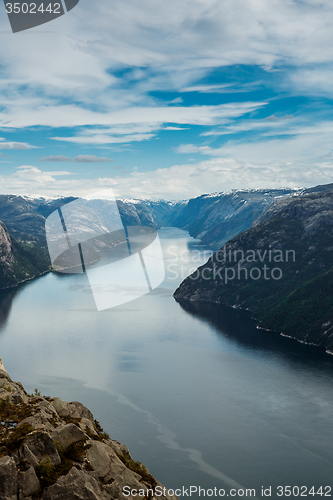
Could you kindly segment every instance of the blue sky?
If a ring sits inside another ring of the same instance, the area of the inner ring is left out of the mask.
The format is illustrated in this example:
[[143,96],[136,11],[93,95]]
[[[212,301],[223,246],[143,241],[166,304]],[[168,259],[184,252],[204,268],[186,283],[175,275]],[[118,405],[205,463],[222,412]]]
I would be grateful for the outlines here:
[[183,199],[211,192],[243,188],[301,187],[333,182],[333,119],[332,115],[333,3],[328,1],[256,0],[143,0],[100,0],[96,2],[80,0],[78,6],[66,15],[44,26],[12,35],[4,7],[0,5],[0,177],[1,193],[49,195],[67,194],[80,195],[111,187],[119,197]]

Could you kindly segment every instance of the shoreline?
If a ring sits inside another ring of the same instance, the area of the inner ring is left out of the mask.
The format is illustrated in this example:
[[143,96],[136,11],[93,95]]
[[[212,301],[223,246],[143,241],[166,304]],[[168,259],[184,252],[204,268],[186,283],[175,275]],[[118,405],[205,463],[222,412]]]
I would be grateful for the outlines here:
[[34,280],[34,279],[42,276],[49,273],[53,271],[50,269],[49,269],[39,274],[37,274],[33,276],[19,282],[15,284],[0,288],[0,291],[3,291],[13,289],[18,287],[22,284],[26,283],[26,282]]
[[233,310],[238,310],[244,313],[248,313],[251,319],[255,321],[255,326],[257,330],[259,330],[274,333],[280,336],[296,341],[301,344],[322,349],[328,355],[333,356],[333,352],[324,346],[319,344],[308,342],[286,334],[280,331],[266,328],[261,326],[257,324],[258,320],[254,315],[253,311],[248,308],[243,308],[237,305],[230,305],[223,302],[212,301],[206,300],[196,300],[180,299],[173,297],[180,305],[183,303],[192,304],[195,308],[195,304],[204,304],[216,307],[223,306],[229,308]]

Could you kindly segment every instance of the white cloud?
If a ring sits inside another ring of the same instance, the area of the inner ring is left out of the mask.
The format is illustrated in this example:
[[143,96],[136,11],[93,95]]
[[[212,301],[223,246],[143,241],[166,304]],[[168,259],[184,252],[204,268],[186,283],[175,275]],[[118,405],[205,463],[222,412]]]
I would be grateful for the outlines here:
[[187,92],[210,93],[220,93],[241,92],[245,92],[249,90],[249,87],[244,86],[244,88],[238,88],[238,86],[234,84],[225,84],[223,85],[197,85],[183,88],[181,91],[183,92]]
[[130,178],[122,179],[117,179],[117,184],[113,188],[118,197],[123,197],[181,199],[191,198],[202,194],[239,188],[267,188],[311,186],[319,183],[324,184],[333,181],[333,161],[327,161],[313,165],[310,169],[305,167],[305,163],[287,162],[272,162],[268,164],[262,164],[245,161],[241,161],[230,158],[215,158],[192,165],[176,165],[168,169],[159,169],[154,172],[144,173],[134,173]]
[[[182,144],[176,148],[177,153],[190,154],[197,153],[214,157],[230,157],[242,161],[269,163],[273,160],[285,162],[290,161],[302,162],[310,167],[326,154],[332,151],[333,121],[319,121],[312,125],[307,125],[304,120],[293,120],[287,117],[286,121],[254,121],[242,122],[235,126],[225,127],[223,131],[212,131],[212,135],[224,135],[238,131],[263,129],[255,138],[244,138],[237,140],[229,140],[219,147],[214,147],[207,145]],[[201,135],[209,136],[210,134],[205,133]]]
[[214,158],[194,164],[175,165],[170,168],[162,168],[152,172],[142,172],[134,171],[126,177],[101,177],[97,179],[61,178],[67,172],[44,172],[32,166],[23,166],[13,175],[0,175],[0,183],[2,192],[15,194],[66,195],[85,195],[103,188],[112,187],[117,197],[147,198],[184,199],[197,196],[201,194],[228,190],[236,188],[261,188],[294,187],[310,186],[332,182],[333,178],[333,161],[331,157],[326,157],[309,167],[305,162],[273,161],[269,163],[263,163],[237,160],[233,158]]
[[22,142],[6,142],[4,138],[0,138],[0,149],[4,149],[21,150],[25,150],[29,149],[36,148],[36,146],[29,145],[28,143]]
[[59,127],[64,126],[68,127],[87,126],[104,126],[138,124],[147,124],[151,126],[160,127],[162,123],[169,123],[203,125],[212,125],[220,123],[221,119],[238,117],[256,110],[266,105],[266,102],[242,102],[217,105],[187,106],[189,107],[175,106],[169,107],[165,106],[128,108],[111,112],[97,112],[70,105],[42,107],[31,107],[29,113],[23,114],[19,111],[8,114],[4,112],[0,113],[0,127],[20,128],[36,126]]
[[[213,157],[195,166],[183,165],[160,170],[155,174],[136,174],[125,181],[101,179],[95,183],[118,182],[118,189],[136,191],[153,196],[155,192],[184,196],[189,195],[191,189],[214,190],[211,172],[218,163],[228,184],[229,173],[222,157],[234,160],[235,182],[268,182],[269,177],[244,176],[238,180],[237,172],[258,172],[256,164],[267,164],[267,172],[275,176],[295,182],[293,175],[285,169],[286,162],[290,161],[301,179],[313,179],[314,161],[308,166],[309,159],[331,150],[332,125],[327,122],[310,127],[298,120],[250,120],[233,125],[232,120],[264,108],[267,101],[230,103],[213,106],[184,106],[178,97],[166,105],[149,95],[154,91],[212,93],[241,92],[252,88],[241,83],[197,84],[199,80],[207,81],[212,70],[221,66],[256,65],[273,73],[275,89],[332,96],[333,31],[331,26],[333,3],[328,0],[295,1],[291,0],[170,0],[166,2],[159,0],[121,0],[92,2],[81,0],[73,12],[44,27],[20,34],[4,33],[10,29],[6,16],[0,18],[2,34],[0,97],[0,128],[20,131],[30,127],[59,127],[75,128],[62,138],[60,132],[53,131],[53,139],[69,143],[97,145],[120,144],[151,140],[161,130],[185,129],[190,125],[215,127],[204,135],[214,136],[257,131],[260,140],[243,142],[230,141],[216,148],[211,144],[183,145],[177,151],[189,154],[199,153]],[[1,176],[2,186],[31,190],[34,184],[49,190],[57,189],[65,191],[90,189],[87,180],[60,178],[29,165],[11,177]],[[10,142],[1,140],[0,149],[28,149],[34,147],[24,142]],[[330,166],[317,173],[318,183],[322,175],[327,176]],[[280,166],[272,168],[272,158]]]
[[188,128],[184,127],[180,127],[168,126],[163,128],[165,129],[163,130],[187,130],[190,128],[186,127]]
[[314,64],[309,67],[294,68],[296,69],[289,74],[289,81],[285,82],[285,89],[291,86],[296,89],[301,93],[307,95],[324,96],[332,98],[333,92],[332,84],[333,72],[331,65],[329,67],[325,64]]
[[[81,0],[78,6],[68,15],[41,28],[20,34],[2,33],[0,104],[3,108],[0,122],[2,127],[22,127],[40,125],[50,127],[125,123],[122,118],[123,111],[129,124],[128,112],[133,116],[131,122],[136,123],[135,114],[157,105],[147,93],[156,90],[184,90],[200,92],[223,92],[228,90],[228,83],[220,85],[198,85],[194,83],[218,66],[239,65],[257,65],[270,70],[274,67],[289,67],[276,78],[295,88],[310,88],[331,94],[331,70],[326,67],[332,63],[333,33],[330,22],[333,12],[333,3],[328,0],[305,2],[295,2],[291,0],[272,0],[265,2],[258,0],[203,0],[171,0],[166,3],[161,0],[123,0],[91,2]],[[168,123],[178,111],[170,111],[170,116],[162,110],[161,122]],[[9,29],[8,19],[2,15],[0,29],[4,32]],[[134,69],[123,74],[115,73],[123,67]],[[111,121],[106,120],[109,113],[115,113]],[[152,120],[157,122],[159,106]],[[71,103],[64,107],[63,98]],[[175,123],[187,123],[180,121],[176,116]],[[323,65],[319,73],[318,65]]]
[[285,134],[294,126],[295,131],[295,126],[289,121],[294,118],[292,115],[288,115],[280,117],[276,117],[274,114],[264,119],[258,120],[252,120],[250,119],[238,122],[239,123],[231,125],[229,124],[224,126],[218,129],[213,129],[202,133],[201,136],[219,136],[249,131],[258,131],[258,132],[266,130],[268,134],[277,135],[281,129],[281,133]]
[[28,182],[32,181],[33,182],[43,183],[48,182],[55,182],[54,176],[62,176],[73,175],[71,172],[65,171],[44,172],[37,168],[38,167],[27,165],[23,166],[17,167],[17,171],[14,173],[13,177],[18,179],[27,181]]
[[55,178],[58,177],[74,175],[70,172],[64,171],[49,172],[43,171],[34,166],[28,165],[17,167],[16,171],[12,174],[4,175],[0,175],[1,194],[27,194],[36,193],[42,195],[43,193],[47,194],[57,192],[57,187],[59,182],[65,186],[70,186],[72,182],[66,182]]
[[[24,165],[17,168],[13,174],[0,175],[1,194],[16,194],[47,195],[63,195],[67,194],[82,195],[101,188],[115,185],[117,181],[107,177],[98,179],[94,181],[91,179],[80,179],[75,173],[64,171],[44,171],[34,166],[28,165]],[[68,177],[70,176],[76,176],[72,179],[64,179],[61,177]]]
[[[204,105],[200,106],[178,107],[179,106],[167,107],[132,108],[110,113],[94,113],[87,111],[86,115],[79,110],[70,109],[68,113],[70,122],[67,122],[67,126],[97,125],[99,128],[84,129],[75,135],[68,137],[53,137],[54,140],[82,144],[119,144],[131,142],[139,142],[153,138],[157,134],[149,133],[142,133],[142,130],[157,131],[161,129],[163,123],[170,123],[200,125],[214,125],[223,123],[228,119],[239,117],[259,109],[265,106],[266,102],[242,102],[211,106]],[[52,114],[44,116],[44,125],[55,127],[59,125],[59,108]],[[24,126],[36,125],[38,120],[31,113]],[[101,125],[107,127],[100,129]]]
[[152,134],[138,134],[122,136],[112,136],[105,134],[98,134],[94,135],[90,134],[84,134],[71,137],[53,137],[52,139],[59,141],[69,142],[79,144],[105,145],[106,144],[123,144],[131,142],[139,142],[153,138],[156,135]]

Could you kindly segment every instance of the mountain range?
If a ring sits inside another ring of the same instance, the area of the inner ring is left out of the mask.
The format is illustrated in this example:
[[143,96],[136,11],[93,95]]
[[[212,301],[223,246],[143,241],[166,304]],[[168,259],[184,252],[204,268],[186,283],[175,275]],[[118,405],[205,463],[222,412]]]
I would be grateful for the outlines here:
[[184,281],[173,295],[179,303],[228,305],[236,308],[249,309],[257,320],[258,325],[263,328],[277,331],[306,343],[323,346],[328,352],[333,350],[333,185],[328,185],[310,189],[295,197],[278,200],[272,205],[253,223],[252,227],[228,242],[217,252],[195,273]]
[[[175,292],[175,297],[179,302],[224,304],[251,310],[261,327],[278,331],[304,342],[322,345],[328,350],[333,350],[333,217],[333,183],[308,189],[236,190],[229,192],[203,195],[193,199],[175,202],[163,200],[118,200],[117,204],[123,226],[143,226],[155,229],[165,226],[172,226],[187,230],[189,234],[216,251],[206,265],[200,268],[196,277],[187,278]],[[54,198],[2,195],[0,201],[0,288],[6,288],[51,270],[45,235],[45,220],[51,213],[76,199],[72,197],[62,197]],[[87,200],[84,208],[88,226],[90,222],[102,230],[110,224],[114,207],[108,200]],[[97,246],[97,252],[103,250]]]
[[218,249],[225,243],[242,232],[250,228],[252,224],[264,210],[277,200],[299,195],[303,191],[300,189],[293,189],[256,189],[234,190],[228,192],[208,194],[191,199],[181,207],[178,207],[178,214],[169,219],[170,225],[189,231],[190,235],[201,240],[201,244],[209,246],[214,250]]
[[[300,194],[301,190],[288,188],[267,190],[259,189],[235,190],[224,193],[207,194],[186,201],[146,200],[117,200],[118,209],[124,226],[141,225],[156,228],[170,226],[188,230],[191,236],[202,239],[204,244],[219,247],[221,243],[244,230],[249,228],[255,219],[269,206],[277,199]],[[31,239],[31,236],[41,239],[45,239],[45,220],[52,212],[76,199],[75,197],[62,197],[54,198],[8,195],[0,195],[0,220],[5,223],[12,236],[19,240]],[[90,200],[85,204],[107,219],[107,208],[112,202],[105,200]]]
[[[123,226],[143,226],[155,229],[168,226],[172,226],[187,230],[191,236],[202,239],[203,243],[215,249],[232,237],[249,228],[255,219],[275,200],[285,197],[297,195],[300,191],[292,189],[254,190],[236,190],[226,193],[219,193],[204,195],[193,199],[181,201],[151,200],[117,200],[117,205]],[[0,229],[2,241],[8,240],[11,250],[2,256],[0,283],[0,288],[13,286],[25,280],[50,270],[50,266],[45,231],[45,220],[51,213],[78,198],[72,197],[58,197],[54,198],[10,195],[0,195],[0,220],[3,224]],[[107,200],[87,200],[83,209],[86,222],[102,230],[112,222],[114,204]],[[101,251],[97,243],[97,251]]]

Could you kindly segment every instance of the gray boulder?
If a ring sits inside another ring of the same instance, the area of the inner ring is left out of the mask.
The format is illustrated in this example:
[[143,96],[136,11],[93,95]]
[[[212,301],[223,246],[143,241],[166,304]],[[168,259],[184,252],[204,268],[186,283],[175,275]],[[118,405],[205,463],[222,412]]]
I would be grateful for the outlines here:
[[13,458],[8,456],[0,458],[0,496],[1,500],[17,500],[17,490],[18,486],[17,479],[17,471],[15,462]]
[[43,500],[110,500],[110,497],[103,493],[99,485],[98,481],[85,472],[73,467],[66,476],[61,476],[55,484],[46,489],[43,495]]
[[77,419],[85,418],[93,422],[94,420],[93,414],[82,404],[79,402],[75,401],[70,403],[69,404],[69,408],[71,417],[74,418],[79,418]]
[[47,457],[53,465],[58,465],[62,462],[55,444],[53,440],[47,432],[42,431],[38,431],[30,436],[22,445],[20,449],[19,455],[21,460],[25,460],[31,465],[35,468],[37,468],[43,460]]
[[84,405],[79,402],[74,401],[70,403],[63,401],[59,398],[53,398],[51,402],[52,405],[60,417],[70,417],[74,419],[80,419],[85,418],[93,422],[94,420],[93,415]]
[[19,484],[19,499],[25,499],[30,496],[40,491],[41,487],[40,483],[35,472],[34,468],[31,466],[28,470],[23,472],[19,472],[18,482]]
[[69,403],[62,401],[60,398],[56,397],[51,401],[52,406],[53,406],[57,413],[60,417],[66,417],[70,415],[69,407]]
[[63,451],[64,451],[71,445],[80,441],[84,441],[88,439],[88,436],[78,427],[71,423],[66,425],[65,425],[55,429],[51,436],[54,441],[58,444]]

